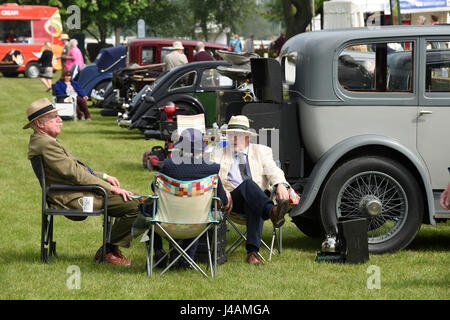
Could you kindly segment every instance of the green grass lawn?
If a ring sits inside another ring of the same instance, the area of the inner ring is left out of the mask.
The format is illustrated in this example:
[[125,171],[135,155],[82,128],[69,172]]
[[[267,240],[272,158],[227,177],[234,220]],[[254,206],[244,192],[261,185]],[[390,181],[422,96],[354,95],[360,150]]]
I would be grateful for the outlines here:
[[[288,221],[283,231],[283,252],[261,268],[245,264],[245,250],[241,248],[228,258],[228,262],[219,266],[217,279],[207,279],[193,271],[170,271],[162,277],[158,275],[148,279],[145,270],[145,246],[136,239],[131,248],[122,251],[133,260],[130,268],[93,263],[93,257],[101,242],[101,217],[93,217],[81,222],[74,222],[62,217],[55,217],[55,236],[59,257],[52,259],[49,265],[40,263],[41,194],[40,187],[27,158],[27,146],[31,130],[21,130],[26,121],[25,110],[32,101],[42,97],[51,98],[38,79],[0,77],[0,129],[1,137],[0,160],[2,164],[0,168],[0,224],[2,228],[0,235],[0,299],[163,299],[224,300],[269,299],[282,300],[305,299],[450,299],[450,222],[436,226],[423,226],[416,238],[409,247],[395,254],[372,255],[367,263],[360,265],[346,265],[313,262],[321,243],[321,239],[311,239],[302,234],[292,222]],[[148,193],[153,175],[141,165],[143,152],[159,141],[146,141],[139,132],[118,127],[113,117],[101,117],[99,109],[91,109],[93,121],[64,122],[63,131],[59,138],[69,150],[92,167],[117,177],[124,188],[142,194]],[[380,273],[380,289],[369,289],[367,283],[372,274],[367,271],[372,266],[377,266]],[[80,289],[69,289],[71,266],[77,266],[81,273]],[[265,226],[263,237],[269,241],[272,225],[268,222]],[[230,230],[227,234],[228,241],[237,236]]]

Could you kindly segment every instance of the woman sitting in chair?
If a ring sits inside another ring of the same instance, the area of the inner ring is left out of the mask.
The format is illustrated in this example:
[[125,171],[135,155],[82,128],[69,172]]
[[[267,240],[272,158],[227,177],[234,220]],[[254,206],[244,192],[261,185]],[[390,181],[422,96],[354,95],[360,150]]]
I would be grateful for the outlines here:
[[[172,158],[165,159],[164,164],[160,172],[161,173],[175,179],[185,181],[191,181],[207,177],[214,174],[218,174],[220,169],[220,165],[215,163],[210,163],[204,156],[206,145],[203,141],[203,135],[201,131],[193,128],[183,129],[183,132],[173,147],[180,152],[172,154]],[[217,196],[221,199],[223,206],[223,210],[230,212],[232,207],[231,196],[223,187],[219,177],[217,192]],[[155,255],[156,261],[165,253],[162,247],[162,239],[157,235],[155,238]],[[194,260],[198,244],[198,240],[186,253]],[[143,206],[144,215],[151,216],[153,208],[152,204]],[[185,268],[189,265],[182,258],[178,267]],[[184,248],[193,239],[188,239],[181,244]],[[164,267],[165,262],[159,267]]]
[[68,96],[76,100],[77,104],[77,116],[79,120],[90,120],[90,115],[87,104],[88,97],[87,96],[81,87],[77,82],[72,80],[72,76],[71,71],[67,70],[63,70],[61,76],[60,80],[55,83],[55,95]]

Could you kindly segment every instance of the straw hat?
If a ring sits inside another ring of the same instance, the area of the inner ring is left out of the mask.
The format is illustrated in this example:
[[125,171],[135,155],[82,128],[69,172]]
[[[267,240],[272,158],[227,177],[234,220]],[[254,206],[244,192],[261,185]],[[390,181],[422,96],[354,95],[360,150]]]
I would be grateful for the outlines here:
[[26,113],[29,122],[22,128],[25,129],[29,128],[32,122],[37,119],[47,114],[61,110],[63,109],[61,108],[55,108],[55,106],[46,98],[42,98],[40,99],[35,101],[27,108]]
[[259,135],[250,130],[249,120],[246,116],[242,115],[238,115],[236,116],[232,116],[229,121],[227,128],[225,131],[227,134],[232,133],[243,133],[248,134],[252,136],[256,136]]
[[172,45],[172,50],[183,50],[184,48],[181,41],[174,41]]
[[63,40],[69,40],[69,38],[68,34],[62,34],[60,39]]

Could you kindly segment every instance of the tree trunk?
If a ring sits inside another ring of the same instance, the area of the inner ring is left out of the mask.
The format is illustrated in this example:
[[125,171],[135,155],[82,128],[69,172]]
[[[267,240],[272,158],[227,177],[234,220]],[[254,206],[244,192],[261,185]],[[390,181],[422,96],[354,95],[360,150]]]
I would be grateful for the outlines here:
[[119,46],[120,44],[120,39],[121,29],[118,27],[116,27],[115,30],[115,46]]
[[311,0],[283,0],[283,6],[286,25],[286,40],[293,36],[297,34],[305,32],[306,28],[310,23],[312,18],[312,13]]
[[101,23],[98,23],[97,25],[99,32],[100,38],[100,42],[101,44],[105,44],[106,43],[107,31],[107,26],[105,25],[101,25]]
[[201,26],[202,31],[205,43],[206,42],[208,42],[208,33],[207,22],[206,20],[202,20],[200,24]]

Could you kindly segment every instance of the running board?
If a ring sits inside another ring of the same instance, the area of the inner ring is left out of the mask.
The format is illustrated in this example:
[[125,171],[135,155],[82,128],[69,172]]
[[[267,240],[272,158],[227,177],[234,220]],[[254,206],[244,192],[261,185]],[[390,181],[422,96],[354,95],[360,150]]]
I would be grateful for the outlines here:
[[446,211],[448,212],[438,212],[434,214],[434,218],[437,219],[450,219],[450,211]]
[[435,190],[434,193],[434,199],[435,211],[433,217],[435,219],[450,219],[450,210],[446,210],[441,207],[440,202],[440,196],[442,192],[443,191],[436,192]]

